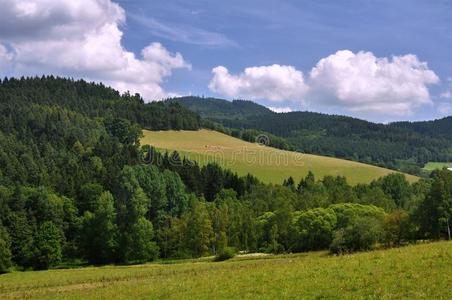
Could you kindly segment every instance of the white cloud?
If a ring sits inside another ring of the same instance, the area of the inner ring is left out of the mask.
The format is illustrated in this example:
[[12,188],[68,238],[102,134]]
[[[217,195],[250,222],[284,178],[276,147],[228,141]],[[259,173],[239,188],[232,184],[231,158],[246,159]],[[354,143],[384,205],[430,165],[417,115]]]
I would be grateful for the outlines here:
[[348,111],[377,113],[402,116],[411,114],[416,107],[432,103],[427,85],[439,83],[439,79],[433,71],[429,70],[427,64],[418,60],[415,55],[394,56],[392,59],[375,57],[372,52],[362,52],[354,53],[347,50],[343,50],[320,60],[310,73],[309,82],[311,90],[309,94],[309,99],[311,103],[344,107]]
[[412,114],[420,106],[433,104],[428,88],[429,85],[439,83],[439,77],[414,55],[411,54],[389,58],[379,58],[370,52],[362,52],[354,53],[348,50],[342,50],[320,60],[310,72],[306,82],[303,77],[303,73],[292,66],[285,66],[277,65],[246,68],[241,74],[233,75],[224,66],[219,66],[213,69],[213,76],[208,87],[213,91],[227,97],[254,99],[264,99],[277,102],[292,100],[300,101],[312,107],[336,107],[353,112],[400,116],[406,116]]
[[450,91],[446,91],[440,94],[440,98],[452,99],[452,93]]
[[144,16],[135,14],[128,14],[129,17],[147,28],[153,34],[159,37],[174,41],[203,46],[212,47],[238,47],[237,43],[231,40],[222,34],[187,25],[188,24],[178,24],[165,22],[165,23],[154,18]]
[[267,107],[274,112],[279,113],[286,113],[294,111],[289,107]]
[[10,67],[12,56],[5,47],[1,44],[0,45],[0,72],[8,70]]
[[219,94],[230,97],[252,99],[264,99],[276,102],[291,100],[302,100],[304,95],[307,91],[307,87],[304,82],[303,73],[290,66],[274,64],[269,66],[251,67],[245,69],[243,73],[237,75],[233,75],[229,73],[228,69],[222,66],[218,66],[212,70],[213,76],[209,85],[210,90]]
[[84,0],[70,1],[48,0],[0,0],[0,56],[0,72],[5,73],[9,66],[9,75],[28,75],[51,74],[67,76],[81,77],[96,81],[101,81],[123,91],[139,92],[147,99],[151,100],[168,96],[161,86],[164,79],[171,75],[173,69],[191,67],[179,53],[173,54],[169,52],[159,43],[151,43],[141,51],[141,57],[137,57],[134,53],[126,50],[121,43],[123,33],[119,27],[125,22],[125,12],[119,5],[108,0]]

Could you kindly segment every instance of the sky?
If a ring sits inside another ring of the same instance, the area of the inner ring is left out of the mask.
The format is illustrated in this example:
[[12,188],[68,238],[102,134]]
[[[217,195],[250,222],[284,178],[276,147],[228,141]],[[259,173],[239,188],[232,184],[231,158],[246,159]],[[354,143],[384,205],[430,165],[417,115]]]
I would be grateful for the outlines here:
[[249,99],[281,112],[304,110],[347,115],[377,122],[389,122],[397,120],[426,120],[452,115],[452,0],[345,1],[247,0],[209,1],[145,0],[83,0],[71,1],[49,0],[0,0],[0,76],[29,76],[51,74],[102,82],[121,91],[139,92],[146,101],[155,101],[174,96],[195,95],[228,99]]

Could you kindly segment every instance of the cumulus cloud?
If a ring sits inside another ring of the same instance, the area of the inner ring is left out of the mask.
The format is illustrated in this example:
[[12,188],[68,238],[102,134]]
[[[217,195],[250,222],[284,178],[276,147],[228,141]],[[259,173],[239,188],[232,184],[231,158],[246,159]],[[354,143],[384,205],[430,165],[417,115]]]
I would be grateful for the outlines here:
[[286,113],[294,111],[289,107],[267,107],[274,112],[279,113]]
[[416,56],[411,54],[389,58],[379,58],[370,52],[362,52],[354,53],[348,50],[343,50],[322,59],[313,67],[305,80],[302,72],[291,66],[283,66],[277,65],[246,68],[241,74],[233,75],[224,66],[219,66],[213,69],[213,77],[210,82],[209,88],[216,93],[229,97],[255,99],[263,99],[279,102],[293,100],[302,102],[310,107],[338,107],[347,111],[363,113],[374,113],[387,115],[402,116],[410,115],[419,106],[432,104],[428,86],[439,82],[439,78],[428,66],[425,62],[421,62]]
[[345,49],[320,60],[310,73],[309,80],[311,91],[309,95],[310,101],[316,103],[343,107],[351,111],[362,112],[381,113],[400,116],[411,114],[416,107],[432,103],[427,85],[438,83],[439,79],[435,73],[429,69],[426,63],[421,61],[414,55],[395,56],[390,59],[386,58],[377,58],[372,52],[362,52],[354,53]]
[[209,85],[210,90],[219,94],[230,97],[252,99],[265,99],[270,101],[279,102],[289,100],[302,100],[304,95],[307,91],[307,87],[304,81],[303,73],[290,66],[274,64],[269,66],[250,67],[245,69],[243,72],[237,75],[230,74],[227,68],[223,66],[216,67],[212,70],[213,76]]
[[162,98],[168,95],[160,86],[166,77],[170,76],[173,69],[184,68],[191,68],[179,52],[175,54],[169,52],[160,43],[151,43],[141,51],[140,57],[125,49],[121,42],[123,33],[120,27],[125,21],[125,12],[119,5],[109,0],[86,0],[70,1],[48,0],[0,0],[0,54],[0,72],[4,73],[7,69],[11,75],[26,75],[55,74],[67,76],[81,77],[96,81],[101,81],[123,91],[139,92],[149,100]]

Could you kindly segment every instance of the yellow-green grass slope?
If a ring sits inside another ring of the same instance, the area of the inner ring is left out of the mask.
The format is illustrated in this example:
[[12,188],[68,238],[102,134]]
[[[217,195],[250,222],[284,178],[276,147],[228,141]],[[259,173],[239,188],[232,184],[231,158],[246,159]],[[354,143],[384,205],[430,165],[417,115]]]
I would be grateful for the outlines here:
[[203,299],[452,299],[452,242],[439,242],[342,256],[330,256],[325,252],[317,252],[300,254],[242,258],[238,257],[228,261],[216,263],[203,259],[170,264],[152,264],[132,266],[109,266],[97,268],[92,267],[79,269],[21,272],[0,275],[0,299]]
[[[142,145],[147,144],[163,150],[176,150],[184,156],[196,161],[201,165],[215,161],[224,167],[243,175],[250,173],[266,183],[280,184],[291,175],[297,182],[311,170],[319,178],[326,175],[345,176],[351,184],[366,183],[395,171],[361,163],[328,157],[281,150],[243,141],[215,131],[206,130],[192,131],[153,131],[143,130],[144,136],[141,141]],[[412,182],[416,181],[418,177],[406,175],[407,179]]]

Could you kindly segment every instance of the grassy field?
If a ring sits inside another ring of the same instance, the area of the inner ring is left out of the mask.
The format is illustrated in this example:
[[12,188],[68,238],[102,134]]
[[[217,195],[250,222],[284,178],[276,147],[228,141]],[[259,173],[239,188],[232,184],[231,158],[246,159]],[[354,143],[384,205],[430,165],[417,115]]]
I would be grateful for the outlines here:
[[[311,170],[319,179],[325,175],[345,175],[351,184],[366,183],[395,171],[346,160],[281,150],[243,141],[218,132],[206,130],[194,131],[150,131],[144,130],[144,136],[140,143],[152,145],[160,149],[176,150],[191,159],[197,161],[202,165],[213,161],[242,175],[249,173],[254,175],[264,182],[280,184],[291,175],[297,182]],[[407,175],[408,180],[413,181],[417,180],[416,176]]]
[[150,299],[244,299],[248,298],[273,299],[452,299],[452,242],[440,242],[429,244],[423,244],[394,249],[340,256],[329,256],[325,252],[259,257],[235,258],[229,261],[216,263],[205,259],[188,261],[171,264],[151,264],[132,266],[113,266],[34,272],[16,272],[0,276],[0,299]]
[[452,168],[452,163],[440,162],[428,162],[424,167],[424,169],[428,171],[432,171],[436,169],[441,169],[445,167],[450,168]]

